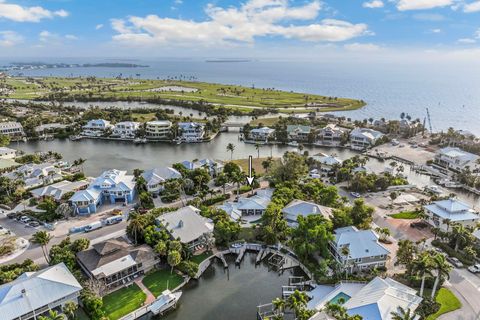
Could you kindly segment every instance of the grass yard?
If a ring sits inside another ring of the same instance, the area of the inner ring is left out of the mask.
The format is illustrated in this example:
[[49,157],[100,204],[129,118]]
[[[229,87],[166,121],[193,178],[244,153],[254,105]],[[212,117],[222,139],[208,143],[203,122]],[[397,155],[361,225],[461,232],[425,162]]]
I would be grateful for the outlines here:
[[157,270],[145,276],[142,282],[152,293],[156,297],[162,294],[163,291],[167,289],[167,281],[168,283],[168,289],[174,289],[183,282],[183,277],[175,273],[171,274],[170,270]]
[[419,217],[417,211],[405,211],[394,214],[393,214],[389,216],[395,219],[416,219]]
[[[262,162],[266,160],[268,158],[264,157],[260,157],[260,158],[253,157],[252,160],[252,166],[257,175],[261,175],[265,174],[265,170],[262,165]],[[248,173],[248,158],[246,159],[240,159],[232,160],[233,163],[235,163],[241,167],[243,171]],[[275,162],[279,161],[279,158],[273,158],[273,162],[275,163]]]
[[203,252],[205,253],[200,253],[202,254],[192,256],[191,261],[196,263],[199,264],[209,257],[211,256],[211,252]]
[[146,299],[146,295],[134,282],[133,284],[113,292],[103,297],[103,309],[110,320],[115,320],[120,318],[126,315],[142,306]]
[[133,121],[142,122],[146,122],[156,120],[156,116],[155,113],[132,113],[132,117]]
[[426,320],[433,320],[437,319],[441,315],[461,308],[461,303],[455,295],[448,289],[444,288],[440,288],[436,297],[436,302],[441,305],[439,310],[434,314],[428,316]]
[[278,123],[279,119],[279,117],[273,117],[271,118],[261,118],[253,120],[250,123],[251,126],[255,126],[255,127],[260,125],[265,126],[269,126],[269,127],[273,126]]

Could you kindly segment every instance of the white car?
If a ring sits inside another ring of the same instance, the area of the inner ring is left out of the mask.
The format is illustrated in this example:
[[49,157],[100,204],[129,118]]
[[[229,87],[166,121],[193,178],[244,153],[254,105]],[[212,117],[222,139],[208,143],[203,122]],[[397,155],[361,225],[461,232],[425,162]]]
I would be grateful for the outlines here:
[[356,192],[352,192],[349,194],[355,198],[359,198],[362,196],[358,193]]
[[478,264],[468,267],[468,271],[472,272],[473,273],[480,273],[480,264]]

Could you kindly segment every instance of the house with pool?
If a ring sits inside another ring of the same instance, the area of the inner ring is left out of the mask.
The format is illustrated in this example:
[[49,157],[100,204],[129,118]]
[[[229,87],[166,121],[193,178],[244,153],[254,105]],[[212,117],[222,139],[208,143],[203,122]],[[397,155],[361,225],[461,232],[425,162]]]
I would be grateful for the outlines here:
[[282,209],[283,216],[289,226],[295,228],[299,225],[297,221],[299,216],[306,217],[310,215],[321,215],[325,218],[329,220],[332,215],[332,208],[316,204],[317,203],[295,199]]
[[135,183],[133,175],[127,175],[127,171],[123,171],[112,169],[104,172],[89,185],[87,189],[78,191],[71,197],[69,201],[73,207],[76,214],[81,215],[89,215],[97,212],[99,206],[105,203],[115,204],[116,203],[132,203],[135,197]]
[[149,192],[153,194],[157,194],[164,189],[163,183],[169,180],[173,180],[182,178],[181,173],[175,169],[171,167],[158,167],[142,172],[142,176],[146,181],[148,193]]
[[311,298],[307,304],[307,309],[316,310],[320,312],[309,319],[323,319],[321,310],[329,303],[332,304],[342,305],[350,316],[358,315],[367,320],[393,320],[392,312],[398,312],[401,307],[405,310],[409,309],[413,312],[417,309],[423,299],[418,296],[415,290],[390,278],[384,278],[377,277],[368,283],[347,281],[338,283],[334,286],[324,285],[319,285],[306,294]]
[[329,249],[334,259],[341,264],[349,273],[359,271],[382,267],[385,267],[390,251],[380,243],[378,235],[372,230],[359,230],[353,226],[339,228],[334,231],[334,240],[330,242]]
[[234,201],[226,201],[221,205],[217,206],[217,208],[225,211],[230,217],[233,221],[246,220],[257,220],[260,216],[264,214],[271,200],[273,193],[273,189],[267,188],[256,191],[255,195],[248,197],[240,197]]

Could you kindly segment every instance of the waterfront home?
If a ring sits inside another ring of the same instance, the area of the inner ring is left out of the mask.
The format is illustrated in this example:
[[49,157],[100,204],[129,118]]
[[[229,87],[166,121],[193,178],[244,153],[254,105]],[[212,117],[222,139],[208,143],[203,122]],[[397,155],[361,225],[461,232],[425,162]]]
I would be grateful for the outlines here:
[[29,164],[25,164],[15,169],[14,171],[5,174],[3,175],[12,180],[21,180],[24,184],[24,188],[28,190],[34,188],[52,183],[63,180],[62,170],[52,163],[46,162],[47,163],[35,164],[33,163]]
[[[455,199],[449,199],[432,202],[434,203],[424,206],[425,212],[429,218],[425,220],[433,226],[445,231],[450,228],[448,225],[454,223],[459,223],[465,226],[475,226],[479,219],[479,214],[468,205]],[[449,221],[449,224],[445,222]]]
[[195,122],[179,122],[178,125],[181,135],[180,134],[182,141],[187,142],[198,142],[202,141],[205,133],[204,126],[203,124]]
[[207,158],[203,159],[191,161],[186,160],[181,162],[182,165],[188,170],[194,170],[198,168],[203,168],[207,169],[212,177],[215,177],[218,173],[222,172],[224,167],[224,163],[220,161],[218,161],[211,159]]
[[170,137],[172,133],[171,131],[172,125],[171,121],[165,120],[157,120],[155,121],[150,121],[146,123],[145,130],[145,137],[148,139],[166,139]]
[[343,268],[351,272],[380,267],[385,267],[388,256],[390,252],[379,241],[378,235],[373,230],[358,230],[355,226],[350,226],[334,230],[334,240],[330,242],[329,247],[331,253],[335,260],[341,264]]
[[274,137],[275,129],[274,129],[267,127],[263,127],[261,128],[257,128],[250,130],[249,134],[249,138],[250,140],[259,141],[264,141],[266,142]]
[[472,170],[480,165],[477,162],[480,158],[479,156],[462,150],[456,147],[447,147],[441,149],[436,152],[434,159],[435,164],[445,168],[450,169],[454,171],[459,172],[463,170],[468,167]]
[[331,172],[334,167],[342,165],[342,161],[336,157],[332,155],[328,155],[321,153],[310,157],[314,160],[317,161],[320,165],[320,170],[323,172]]
[[145,179],[147,186],[147,190],[151,193],[157,194],[164,189],[163,185],[165,181],[176,179],[180,179],[182,176],[180,172],[173,168],[169,167],[160,167],[154,168],[143,172],[141,176]]
[[383,137],[383,134],[380,132],[372,129],[366,128],[356,128],[350,132],[350,138],[351,148],[355,150],[360,150],[365,149],[371,147],[375,145],[379,139]]
[[268,189],[262,189],[257,191],[255,195],[248,197],[240,197],[234,201],[227,201],[223,204],[217,207],[217,208],[225,211],[230,217],[233,221],[237,221],[243,218],[241,217],[255,216],[259,216],[263,215],[267,208],[271,200],[273,193],[273,189],[266,188]]
[[120,122],[116,123],[113,129],[112,136],[124,138],[135,138],[137,132],[140,126],[140,123],[131,121],[123,121],[125,122]]
[[124,203],[132,203],[135,196],[135,183],[133,175],[127,175],[127,172],[113,169],[104,172],[91,183],[87,189],[78,191],[70,198],[70,202],[74,208],[75,213],[82,215],[87,214],[91,214],[97,212],[97,208],[105,202],[103,201],[108,201],[112,204],[119,202]]
[[104,131],[109,129],[113,129],[114,126],[110,123],[110,121],[102,119],[94,119],[88,121],[87,124],[82,127],[84,131]]
[[293,141],[308,142],[310,133],[311,133],[312,129],[310,126],[302,125],[287,125],[287,133],[289,141]]
[[334,124],[329,124],[322,128],[320,129],[316,136],[316,144],[324,145],[337,146],[341,144],[342,140],[348,130],[341,128]]
[[3,135],[14,136],[12,137],[19,136],[25,136],[24,132],[23,127],[19,122],[1,122],[0,125],[0,134]]
[[63,306],[68,302],[73,302],[77,305],[80,292],[83,288],[77,280],[68,269],[63,262],[36,272],[27,272],[22,274],[15,280],[0,286],[0,318],[3,320],[35,320],[44,315],[48,315],[49,310],[54,310],[62,313]]
[[6,147],[0,147],[0,159],[12,159],[16,157],[17,150],[13,149]]
[[40,199],[49,197],[53,199],[58,202],[65,200],[67,200],[63,198],[70,193],[78,191],[84,189],[89,186],[89,181],[85,180],[77,181],[73,182],[65,180],[56,183],[31,190],[30,192],[34,198]]
[[111,239],[94,244],[90,249],[78,252],[76,256],[78,263],[83,271],[89,278],[100,282],[109,290],[133,281],[136,278],[146,273],[151,270],[157,265],[159,261],[151,247],[145,244],[138,246],[134,246],[130,244],[122,237]]
[[[393,320],[392,313],[398,312],[400,308],[404,310],[409,310],[413,313],[417,309],[423,299],[417,295],[417,291],[388,277],[384,279],[377,277],[368,283],[356,282],[341,282],[334,286],[323,285],[319,285],[306,294],[311,298],[307,305],[307,309],[316,310],[320,311],[329,303],[341,304],[350,316],[358,315],[367,320]],[[322,319],[313,317],[310,319]]]
[[45,124],[42,124],[34,128],[35,132],[39,134],[40,135],[44,134],[48,132],[52,132],[66,129],[68,127],[66,124],[56,123],[49,123]]
[[209,238],[213,236],[214,224],[212,220],[205,218],[200,215],[200,210],[192,206],[186,206],[175,211],[162,214],[156,220],[158,226],[166,230],[170,235],[172,239],[177,239],[188,247],[192,252],[204,248]]
[[290,227],[298,227],[298,221],[297,223],[298,216],[306,217],[310,215],[321,215],[328,220],[332,214],[332,208],[319,205],[315,203],[301,200],[294,200],[283,208],[282,211],[284,218],[287,222]]

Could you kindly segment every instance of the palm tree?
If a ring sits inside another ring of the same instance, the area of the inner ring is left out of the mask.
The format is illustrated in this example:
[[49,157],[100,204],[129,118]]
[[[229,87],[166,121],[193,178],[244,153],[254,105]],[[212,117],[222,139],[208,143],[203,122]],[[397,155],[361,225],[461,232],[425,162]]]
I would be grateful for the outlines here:
[[452,232],[452,236],[455,240],[455,251],[458,251],[460,244],[463,243],[467,242],[470,237],[470,234],[464,225],[458,223],[453,226]]
[[421,281],[420,296],[423,297],[426,276],[430,274],[433,266],[433,262],[431,258],[430,252],[422,252],[420,256],[414,261],[414,265],[413,266],[414,270],[417,274],[421,274],[422,279]]
[[181,255],[178,251],[174,250],[173,250],[168,253],[167,260],[168,263],[171,267],[171,275],[173,272],[173,268],[178,265],[181,261]]
[[259,143],[255,143],[255,148],[257,151],[257,158],[261,158],[259,156],[260,147],[260,144]]
[[235,145],[232,143],[228,143],[227,148],[226,146],[227,152],[228,150],[231,154],[231,161],[233,158],[233,153],[235,149]]
[[39,231],[34,234],[33,235],[31,241],[40,245],[41,246],[44,257],[47,263],[49,263],[49,259],[48,257],[49,255],[47,246],[50,241],[53,237],[48,232],[44,231]]
[[286,301],[285,300],[280,298],[277,298],[272,301],[272,303],[275,311],[276,311],[281,314],[282,314],[284,310],[286,305]]
[[58,313],[57,311],[53,310],[49,310],[49,315],[47,316],[39,316],[38,320],[64,320],[64,316],[63,315]]
[[452,267],[446,260],[445,255],[437,253],[433,258],[433,261],[437,274],[432,291],[431,298],[433,300],[435,296],[436,290],[441,278],[445,277],[445,278],[449,279],[449,274],[452,269]]
[[135,212],[131,212],[128,217],[129,225],[134,235],[135,244],[137,245],[138,244],[137,239],[137,234],[143,232],[144,226],[141,216],[141,215]]
[[408,308],[409,309],[403,309],[402,307],[398,307],[398,311],[396,312],[391,312],[391,319],[394,320],[412,320],[416,319],[416,315]]
[[78,307],[78,306],[75,302],[71,301],[67,301],[69,302],[66,302],[62,309],[62,311],[67,317],[67,319],[71,320],[75,319],[75,311]]
[[448,219],[443,219],[442,223],[447,225],[447,230],[446,230],[448,233],[451,222],[451,219],[450,219],[446,218]]

